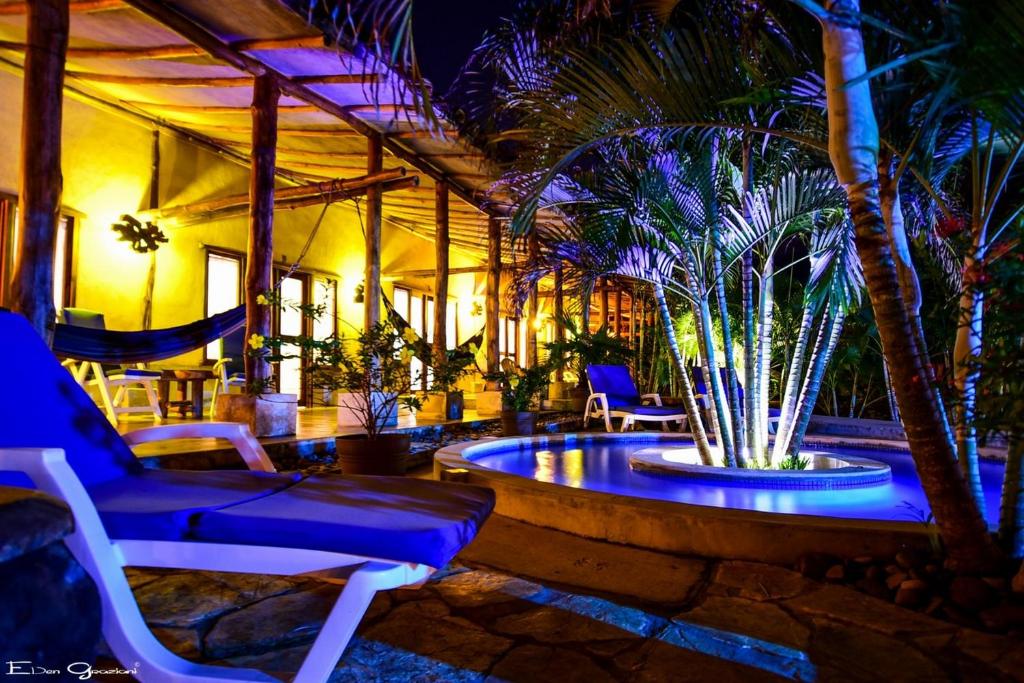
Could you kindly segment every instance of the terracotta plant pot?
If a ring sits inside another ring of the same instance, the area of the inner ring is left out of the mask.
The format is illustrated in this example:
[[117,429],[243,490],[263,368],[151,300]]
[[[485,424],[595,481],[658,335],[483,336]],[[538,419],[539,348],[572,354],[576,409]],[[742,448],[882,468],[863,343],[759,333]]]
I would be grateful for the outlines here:
[[445,406],[445,395],[436,393],[427,393],[422,396],[421,401],[421,406],[417,413],[421,417],[434,419],[443,419],[446,413]]
[[214,410],[214,419],[220,421],[247,423],[251,432],[258,437],[269,437],[295,434],[297,421],[297,396],[293,394],[284,394],[270,393],[255,397],[243,394],[218,394]]
[[399,476],[405,474],[406,462],[410,447],[411,439],[408,434],[381,434],[372,440],[365,437],[347,438],[336,439],[336,451],[343,475],[366,475]]
[[445,417],[448,420],[462,420],[464,415],[464,409],[465,405],[463,392],[450,392],[446,394]]
[[502,428],[504,436],[528,436],[535,434],[538,414],[530,411],[524,412],[520,412],[512,410],[502,410],[501,415]]

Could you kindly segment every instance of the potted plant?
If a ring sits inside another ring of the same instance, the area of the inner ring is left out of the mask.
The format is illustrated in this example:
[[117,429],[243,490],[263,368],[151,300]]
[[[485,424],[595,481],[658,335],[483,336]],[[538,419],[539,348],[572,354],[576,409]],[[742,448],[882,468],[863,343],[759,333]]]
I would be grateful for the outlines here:
[[464,400],[463,391],[457,387],[459,380],[467,374],[475,363],[476,348],[472,346],[467,349],[452,349],[445,352],[443,360],[434,360],[431,352],[432,370],[430,388],[425,392],[420,413],[426,416],[440,417],[446,420],[462,420],[464,412]]
[[548,386],[551,366],[545,362],[524,370],[504,371],[490,374],[487,379],[497,382],[502,394],[502,406],[501,417],[504,436],[531,435],[535,433],[538,414],[534,408],[540,396]]
[[625,364],[631,355],[630,345],[609,333],[606,325],[591,333],[587,330],[580,330],[573,319],[567,316],[561,321],[567,334],[564,340],[546,344],[550,363],[556,368],[567,368],[576,375],[578,382],[571,395],[573,402],[572,410],[583,411],[589,392],[586,371],[587,366],[603,364]]
[[[298,396],[294,394],[280,393],[275,390],[276,381],[272,373],[264,378],[251,380],[246,383],[244,392],[240,394],[221,393],[217,396],[213,411],[214,420],[245,423],[256,437],[272,437],[296,434]],[[282,346],[293,341],[279,336],[265,336],[252,333],[247,339],[246,352],[250,358],[273,364],[294,356],[282,353]],[[291,304],[280,300],[275,289],[259,295],[256,302],[265,306],[291,306],[307,315],[317,316],[323,311],[315,306]]]
[[305,372],[313,386],[337,393],[339,406],[354,414],[365,433],[357,437],[343,437],[336,440],[337,453],[343,473],[350,474],[396,475],[404,473],[410,442],[409,434],[383,433],[384,429],[400,403],[412,408],[419,408],[420,402],[411,392],[420,378],[411,375],[409,364],[412,353],[392,324],[382,321],[353,339],[334,337],[310,343],[313,359]]

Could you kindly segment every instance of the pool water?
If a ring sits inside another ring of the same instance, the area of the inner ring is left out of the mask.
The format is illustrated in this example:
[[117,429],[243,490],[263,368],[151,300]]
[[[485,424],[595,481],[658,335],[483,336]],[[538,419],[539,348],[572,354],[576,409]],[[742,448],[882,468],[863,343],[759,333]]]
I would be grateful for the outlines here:
[[[768,489],[717,481],[700,481],[676,479],[665,475],[636,472],[629,467],[629,456],[633,451],[650,446],[650,442],[605,442],[589,441],[563,445],[550,444],[536,450],[521,450],[517,444],[506,450],[487,449],[479,454],[465,453],[466,457],[482,467],[546,482],[595,491],[707,506],[753,510],[766,512],[891,521],[921,522],[929,515],[929,507],[909,454],[896,452],[861,449],[834,449],[829,452],[869,458],[889,464],[893,476],[888,483],[854,489],[832,490]],[[986,501],[985,517],[991,526],[998,521],[998,507],[1003,468],[1003,463],[981,460],[981,475]],[[662,447],[692,447],[692,441],[659,442]]]

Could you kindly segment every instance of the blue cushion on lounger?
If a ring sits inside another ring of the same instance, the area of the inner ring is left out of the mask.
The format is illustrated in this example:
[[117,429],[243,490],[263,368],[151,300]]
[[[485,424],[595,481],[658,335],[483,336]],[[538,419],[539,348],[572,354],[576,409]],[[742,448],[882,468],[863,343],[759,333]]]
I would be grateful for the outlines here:
[[398,477],[312,476],[281,492],[228,508],[199,514],[193,528],[193,537],[200,541],[299,548],[348,553],[389,560],[424,564],[436,568],[442,567],[474,537],[494,506],[494,491],[478,487]]
[[680,415],[685,412],[683,408],[679,406],[655,406],[633,405],[621,406],[617,410],[630,413],[635,415],[652,416],[665,416]]
[[[9,358],[4,371],[4,390],[0,392],[0,415],[4,416],[4,425],[0,432],[0,448],[33,447],[51,447],[64,449],[68,462],[86,486],[143,470],[134,455],[105,416],[67,370],[62,367],[46,345],[22,316],[0,309],[0,337],[4,342]],[[0,482],[24,486],[29,482],[24,476],[12,477],[0,473]]]
[[198,513],[246,502],[283,490],[301,478],[298,474],[278,474],[238,470],[212,471],[148,470],[112,480],[87,488],[96,506],[108,535],[113,538],[144,540],[182,540],[188,537],[192,521]]
[[640,395],[631,376],[627,367],[623,365],[587,365],[587,377],[593,393],[603,393],[607,395],[609,407],[640,404]]

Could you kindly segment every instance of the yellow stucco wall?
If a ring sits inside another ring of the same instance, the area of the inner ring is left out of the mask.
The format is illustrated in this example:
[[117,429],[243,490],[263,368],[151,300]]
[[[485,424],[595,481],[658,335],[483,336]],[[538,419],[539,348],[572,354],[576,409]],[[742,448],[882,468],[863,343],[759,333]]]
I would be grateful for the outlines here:
[[[144,295],[150,256],[135,254],[109,227],[120,215],[148,208],[152,155],[152,131],[149,125],[67,97],[64,112],[63,141],[64,206],[77,214],[74,305],[103,312],[111,329],[139,329],[142,323]],[[238,218],[184,227],[163,227],[170,241],[157,250],[152,324],[155,328],[177,325],[204,317],[205,245],[245,252],[247,219]],[[165,131],[161,133],[160,204],[171,206],[247,191],[249,169]],[[301,267],[337,277],[341,331],[362,325],[362,305],[352,302],[356,286],[361,282],[364,257],[361,227],[351,203],[330,207],[314,244]],[[17,195],[22,86],[20,76],[0,70],[0,130],[7,131],[0,148],[0,192]],[[386,277],[389,271],[431,268],[435,265],[433,243],[384,225],[381,266]],[[289,264],[297,257],[322,207],[310,207],[275,213],[275,261]],[[448,294],[459,301],[459,337],[471,336],[483,323],[483,316],[471,316],[472,301],[483,301],[482,273],[452,276]],[[469,266],[480,262],[453,251],[451,267]],[[201,361],[201,350],[169,362],[193,365]],[[430,278],[402,283],[428,292],[433,287]],[[384,291],[390,295],[394,282],[385,280]]]

